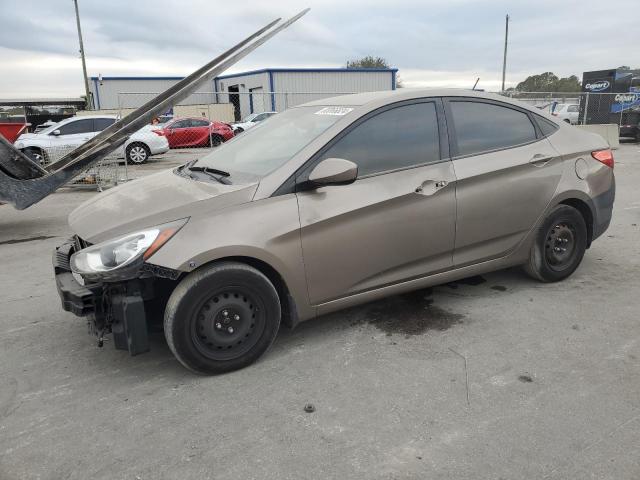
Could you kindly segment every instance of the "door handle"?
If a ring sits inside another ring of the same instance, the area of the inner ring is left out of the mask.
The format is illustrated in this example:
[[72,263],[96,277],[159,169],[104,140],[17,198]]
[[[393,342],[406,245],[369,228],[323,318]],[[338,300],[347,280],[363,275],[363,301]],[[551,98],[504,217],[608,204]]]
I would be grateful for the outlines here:
[[553,159],[554,157],[550,155],[536,154],[531,158],[530,163],[536,166],[543,166]]
[[443,180],[436,181],[432,180],[425,181],[415,189],[415,193],[426,195],[431,195],[435,193],[443,187],[447,186],[448,182]]

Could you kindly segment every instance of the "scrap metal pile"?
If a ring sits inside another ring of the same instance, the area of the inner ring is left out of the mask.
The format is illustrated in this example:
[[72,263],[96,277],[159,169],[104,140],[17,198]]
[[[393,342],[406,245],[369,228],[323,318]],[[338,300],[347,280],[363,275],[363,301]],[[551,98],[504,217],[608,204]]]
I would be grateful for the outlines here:
[[90,140],[53,163],[44,167],[18,150],[0,135],[0,203],[10,203],[20,211],[38,202],[96,163],[126,142],[129,136],[174,105],[183,100],[201,84],[217,76],[278,33],[292,24],[310,10],[306,9],[284,22],[278,18],[245,39],[150,101],[104,130]]

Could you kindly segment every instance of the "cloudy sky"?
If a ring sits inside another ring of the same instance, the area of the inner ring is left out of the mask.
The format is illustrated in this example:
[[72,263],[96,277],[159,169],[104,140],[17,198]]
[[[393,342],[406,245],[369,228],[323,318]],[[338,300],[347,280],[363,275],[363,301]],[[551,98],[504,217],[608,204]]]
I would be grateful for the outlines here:
[[[479,75],[481,88],[492,90],[500,87],[505,13],[511,15],[507,83],[514,85],[529,75],[549,71],[563,76],[623,65],[640,66],[637,12],[638,0],[538,0],[534,1],[516,0],[318,0],[296,1],[126,0],[91,1],[79,0],[89,75],[186,75],[273,18],[279,16],[288,17],[308,5],[313,9],[302,20],[250,55],[230,71],[270,67],[342,67],[347,60],[370,54],[386,58],[392,66],[397,67],[406,86],[437,86],[470,87]],[[84,92],[72,0],[0,0],[0,98],[47,96],[79,96]]]

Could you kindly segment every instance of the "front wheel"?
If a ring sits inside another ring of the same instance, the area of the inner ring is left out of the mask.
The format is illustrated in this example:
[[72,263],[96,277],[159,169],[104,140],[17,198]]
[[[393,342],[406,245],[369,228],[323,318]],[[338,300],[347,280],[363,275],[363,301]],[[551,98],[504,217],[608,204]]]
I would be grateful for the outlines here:
[[23,152],[26,156],[33,160],[40,165],[43,166],[45,165],[45,155],[43,151],[39,148],[31,147],[27,147]]
[[531,250],[529,260],[524,266],[527,273],[535,279],[545,282],[553,282],[565,279],[575,271],[581,262],[587,246],[587,230],[585,221],[581,213],[576,209],[567,205],[558,205],[551,211],[538,230],[534,244]]
[[281,314],[279,298],[275,288],[265,275],[248,265],[232,262],[225,262],[205,267],[186,276],[172,293],[165,310],[164,329],[168,344],[175,357],[187,368],[197,373],[216,374],[240,369],[254,362],[271,346],[279,329]]
[[142,143],[137,142],[129,145],[126,149],[126,155],[127,159],[130,163],[137,164],[143,164],[147,161],[150,156],[150,151],[148,146]]

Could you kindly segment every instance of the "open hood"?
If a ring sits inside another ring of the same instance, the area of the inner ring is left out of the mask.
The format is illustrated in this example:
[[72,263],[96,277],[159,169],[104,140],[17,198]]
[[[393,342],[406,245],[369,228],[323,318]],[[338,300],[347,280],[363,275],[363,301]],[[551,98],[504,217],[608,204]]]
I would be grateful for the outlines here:
[[251,201],[258,183],[233,185],[197,181],[177,175],[173,170],[168,170],[118,186],[100,194],[76,208],[69,216],[69,223],[72,230],[83,239],[94,243],[132,232],[178,219],[192,216],[195,205],[201,202],[209,202],[206,211],[212,211],[232,205]]

